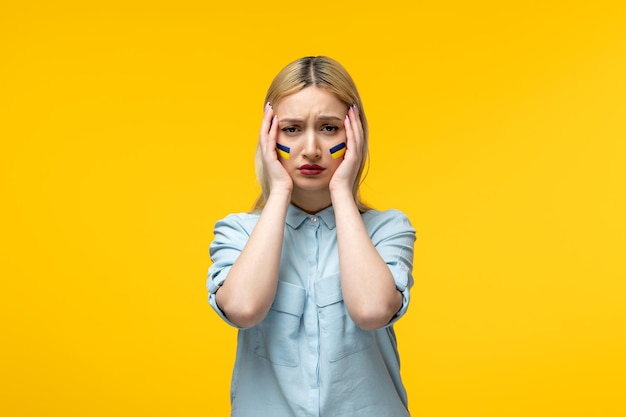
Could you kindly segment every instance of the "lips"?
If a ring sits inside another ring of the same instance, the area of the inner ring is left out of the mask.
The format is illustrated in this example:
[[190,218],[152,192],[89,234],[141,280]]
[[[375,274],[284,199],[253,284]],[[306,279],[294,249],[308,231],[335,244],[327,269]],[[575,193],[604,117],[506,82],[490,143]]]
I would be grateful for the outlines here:
[[298,168],[303,175],[308,175],[306,176],[314,175],[318,175],[323,172],[325,168],[315,164],[306,164],[304,165],[303,165]]

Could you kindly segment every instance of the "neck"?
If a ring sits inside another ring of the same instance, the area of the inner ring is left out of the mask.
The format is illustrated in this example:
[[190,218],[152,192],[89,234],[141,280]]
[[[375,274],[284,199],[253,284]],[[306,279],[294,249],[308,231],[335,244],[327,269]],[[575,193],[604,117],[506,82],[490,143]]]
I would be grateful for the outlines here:
[[330,194],[329,190],[314,192],[308,191],[297,191],[293,190],[290,202],[305,212],[310,214],[314,214],[330,206],[331,202]]

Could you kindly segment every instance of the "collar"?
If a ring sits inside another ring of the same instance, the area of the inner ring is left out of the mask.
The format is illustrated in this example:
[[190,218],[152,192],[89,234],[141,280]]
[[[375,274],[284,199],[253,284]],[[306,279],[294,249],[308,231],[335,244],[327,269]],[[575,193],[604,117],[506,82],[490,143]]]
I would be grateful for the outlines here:
[[314,214],[310,214],[303,211],[291,203],[288,208],[286,219],[286,223],[291,227],[295,229],[299,228],[305,220],[309,219],[314,216],[322,220],[322,223],[326,225],[328,229],[334,229],[336,225],[334,211],[332,205]]

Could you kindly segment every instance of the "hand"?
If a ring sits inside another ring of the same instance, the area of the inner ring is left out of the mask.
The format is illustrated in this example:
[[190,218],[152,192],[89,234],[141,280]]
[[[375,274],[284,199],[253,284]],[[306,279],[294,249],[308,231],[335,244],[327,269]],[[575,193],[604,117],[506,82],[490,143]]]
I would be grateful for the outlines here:
[[346,133],[346,152],[343,160],[333,175],[330,182],[329,187],[331,192],[342,190],[347,190],[352,192],[352,188],[357,179],[359,168],[363,157],[364,135],[363,127],[359,115],[358,107],[355,105],[351,105],[344,121],[344,125]]
[[273,108],[268,102],[265,107],[265,111],[259,138],[259,145],[261,152],[261,156],[266,178],[270,187],[270,192],[274,192],[283,190],[291,193],[293,186],[293,181],[278,159],[276,149],[276,145],[278,133],[278,125],[277,118],[274,114]]

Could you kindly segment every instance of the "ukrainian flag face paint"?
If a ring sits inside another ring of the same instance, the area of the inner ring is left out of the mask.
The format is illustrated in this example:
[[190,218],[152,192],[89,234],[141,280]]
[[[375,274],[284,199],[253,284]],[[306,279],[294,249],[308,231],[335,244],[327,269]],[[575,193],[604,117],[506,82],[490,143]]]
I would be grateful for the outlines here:
[[339,144],[330,148],[329,150],[331,155],[333,159],[337,159],[341,157],[345,154],[346,150],[346,144],[347,143],[343,142]]
[[288,147],[277,143],[276,146],[277,151],[278,155],[285,159],[290,159],[291,155],[290,154],[290,148]]

